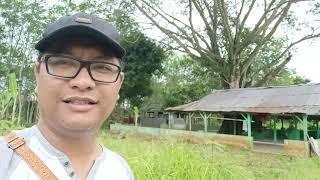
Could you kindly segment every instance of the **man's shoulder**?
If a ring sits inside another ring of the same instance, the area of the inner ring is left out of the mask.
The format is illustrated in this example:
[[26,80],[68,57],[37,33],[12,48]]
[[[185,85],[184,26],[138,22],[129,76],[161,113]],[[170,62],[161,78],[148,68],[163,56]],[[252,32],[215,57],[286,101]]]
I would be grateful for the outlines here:
[[113,162],[113,164],[117,164],[126,168],[128,167],[127,161],[120,155],[118,153],[114,152],[111,150],[105,147],[103,147],[103,151],[104,155],[103,154],[105,162]]
[[[4,157],[11,155],[13,152],[9,147],[8,149],[8,145],[7,142],[4,137],[5,136],[0,136],[0,156],[1,158]],[[24,128],[26,129],[18,130],[14,130],[14,131],[18,136],[23,137],[26,141],[30,135],[31,133],[32,135],[32,128]]]
[[0,168],[1,170],[1,165],[4,165],[1,162],[3,162],[3,158],[6,158],[11,156],[13,152],[11,149],[9,149],[6,141],[2,135],[0,138],[0,157],[1,157]]
[[[15,154],[12,149],[9,148],[8,145],[7,141],[5,140],[4,136],[0,136],[0,159],[1,157],[0,166],[0,177],[5,177],[9,170],[12,165]],[[32,128],[24,128],[26,129],[18,130],[14,130],[14,131],[18,136],[23,137],[27,142],[29,138],[29,137],[32,133]]]
[[105,147],[103,147],[103,163],[105,167],[105,168],[110,169],[110,168],[113,169],[114,173],[123,175],[127,178],[124,179],[134,179],[133,176],[132,172],[127,162],[122,156],[115,152]]
[[3,157],[2,154],[3,153],[8,149],[7,143],[2,135],[1,137],[0,135],[0,157]]
[[9,165],[13,155],[13,151],[12,150],[8,148],[7,143],[3,136],[1,136],[0,139],[0,155],[1,159],[0,164],[0,177],[4,177],[9,167]]

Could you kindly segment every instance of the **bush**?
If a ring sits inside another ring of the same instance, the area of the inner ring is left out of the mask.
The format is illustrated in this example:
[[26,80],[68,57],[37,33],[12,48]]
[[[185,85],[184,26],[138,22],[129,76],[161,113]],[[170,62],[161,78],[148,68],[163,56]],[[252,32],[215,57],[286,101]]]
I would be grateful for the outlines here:
[[0,120],[0,136],[1,136],[13,130],[19,130],[25,128],[27,127],[25,125],[21,125],[17,123],[15,122],[17,121],[5,120]]

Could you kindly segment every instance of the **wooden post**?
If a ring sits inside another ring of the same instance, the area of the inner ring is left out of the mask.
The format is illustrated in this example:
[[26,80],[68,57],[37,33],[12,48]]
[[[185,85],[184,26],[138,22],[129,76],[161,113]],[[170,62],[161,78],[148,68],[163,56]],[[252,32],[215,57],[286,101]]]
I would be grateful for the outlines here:
[[139,111],[138,107],[136,106],[134,106],[133,110],[134,116],[134,120],[136,128],[138,125]]
[[308,125],[307,122],[308,124],[307,118],[308,120],[308,116],[307,115],[303,115],[303,126],[304,136],[304,140],[305,142],[308,141]]
[[242,114],[241,114],[243,118],[247,121],[247,125],[248,137],[251,137],[252,136],[251,129],[252,115],[251,114],[247,114],[246,116]]
[[297,115],[295,116],[297,120],[298,119],[301,123],[302,122],[303,127],[304,139],[305,142],[308,141],[308,115],[304,114],[302,119],[298,116]]
[[188,114],[189,116],[189,131],[192,131],[192,118],[194,114],[193,112]]
[[208,120],[211,116],[211,113],[207,114],[206,112],[200,112],[200,114],[204,122],[204,132],[207,133],[208,129]]
[[251,128],[252,116],[251,114],[247,114],[247,119],[248,133],[248,137],[251,137],[252,136],[251,132]]
[[317,125],[316,123],[317,131],[316,138],[318,139],[320,137],[319,124],[319,120],[316,120]]
[[276,118],[278,117],[272,116],[273,126],[273,142],[276,143],[277,141],[277,129],[276,124],[278,119]]
[[172,116],[172,112],[169,112],[169,119],[168,126],[170,130],[171,128]]

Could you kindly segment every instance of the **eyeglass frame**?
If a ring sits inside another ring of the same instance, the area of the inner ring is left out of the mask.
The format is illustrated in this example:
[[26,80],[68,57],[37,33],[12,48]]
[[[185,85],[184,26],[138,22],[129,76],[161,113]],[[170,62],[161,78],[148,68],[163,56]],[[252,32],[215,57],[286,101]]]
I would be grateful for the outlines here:
[[[44,54],[43,54],[38,62],[40,63],[43,62],[45,63],[46,70],[49,75],[60,78],[67,79],[73,79],[79,74],[83,67],[85,67],[86,68],[89,75],[92,80],[99,83],[106,84],[115,83],[118,79],[122,70],[122,69],[120,66],[113,63],[102,61],[86,60],[86,61],[82,59],[82,60],[69,55],[63,54],[56,54],[46,53]],[[49,71],[48,63],[48,59],[51,57],[65,57],[70,58],[80,63],[80,66],[78,70],[74,76],[68,77],[51,74]],[[115,66],[116,68],[117,66],[118,71],[117,75],[114,81],[109,82],[96,80],[92,75],[91,73],[90,66],[93,63],[103,63]],[[119,61],[120,62],[122,60],[117,58]]]

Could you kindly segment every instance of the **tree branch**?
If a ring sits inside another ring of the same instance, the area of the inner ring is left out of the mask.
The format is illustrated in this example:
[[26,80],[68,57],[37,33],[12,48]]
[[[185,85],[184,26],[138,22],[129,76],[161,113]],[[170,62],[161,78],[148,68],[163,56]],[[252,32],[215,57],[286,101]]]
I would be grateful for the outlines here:
[[270,81],[270,79],[279,73],[291,59],[292,57],[292,56],[290,53],[289,56],[280,64],[275,68],[269,71],[270,72],[266,74],[261,80],[257,82],[254,86],[258,87],[262,86],[269,81]]
[[254,60],[254,59],[260,50],[262,46],[265,42],[269,41],[272,36],[275,32],[282,21],[286,16],[288,12],[291,5],[291,3],[288,3],[288,4],[282,12],[281,16],[279,18],[266,37],[264,37],[262,41],[258,44],[257,45],[253,52],[252,52],[244,63],[243,68],[241,74],[242,74],[246,71],[249,66]]
[[218,12],[217,7],[215,2],[213,5],[213,10],[211,10],[210,5],[206,2],[208,1],[204,1],[205,6],[209,14],[210,20],[211,18],[212,28],[211,33],[208,32],[209,37],[211,45],[212,48],[214,53],[218,58],[219,62],[222,63],[222,59],[221,54],[219,48],[217,34],[218,25],[218,21],[217,12]]
[[220,3],[219,1],[218,5],[220,12],[223,23],[223,27],[225,31],[224,34],[225,34],[227,39],[228,39],[228,48],[233,54],[233,49],[229,47],[231,46],[229,45],[233,45],[233,39],[232,32],[230,27],[228,18],[229,18],[227,14],[227,10],[224,3],[224,0],[220,0]]
[[192,2],[191,0],[187,1],[190,3],[188,4],[189,10],[189,23],[191,28],[189,29],[191,29],[191,33],[196,45],[196,48],[199,48],[200,46],[198,39],[196,35],[195,30],[193,25],[192,16]]
[[[252,0],[248,10],[243,19],[240,25],[238,32],[241,34],[241,33],[248,18],[251,12],[256,1],[257,0]],[[241,13],[241,12],[243,10],[240,11],[238,16],[240,17]],[[242,6],[241,8],[242,9]]]

